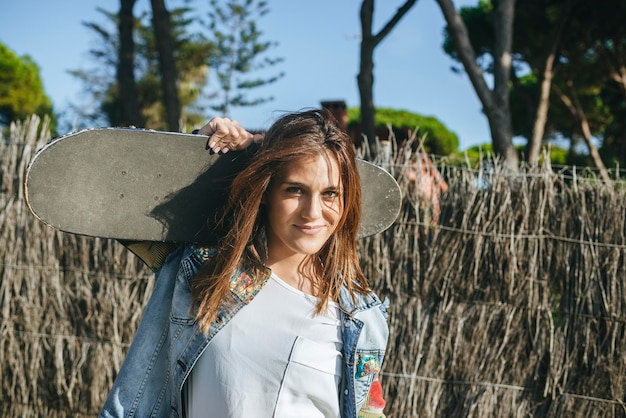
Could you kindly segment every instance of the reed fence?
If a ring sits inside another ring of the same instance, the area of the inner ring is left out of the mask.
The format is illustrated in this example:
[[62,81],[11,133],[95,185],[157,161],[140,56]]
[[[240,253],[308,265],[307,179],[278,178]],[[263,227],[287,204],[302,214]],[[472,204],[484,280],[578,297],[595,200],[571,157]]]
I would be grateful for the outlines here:
[[[390,340],[382,377],[390,417],[626,417],[626,206],[626,193],[620,177],[610,184],[572,170],[557,170],[547,163],[533,170],[522,167],[519,173],[509,173],[496,161],[487,159],[477,167],[452,165],[442,160],[435,163],[449,187],[445,194],[425,196],[416,181],[405,174],[421,162],[408,147],[394,149],[390,161],[380,161],[397,177],[405,195],[401,215],[389,231],[359,241],[362,266],[379,295],[390,298]],[[95,416],[102,405],[132,338],[153,285],[152,273],[114,240],[83,237],[54,231],[35,220],[25,205],[22,186],[25,167],[36,149],[49,140],[47,125],[35,118],[11,126],[10,137],[0,139],[0,401],[0,416],[45,417]]]

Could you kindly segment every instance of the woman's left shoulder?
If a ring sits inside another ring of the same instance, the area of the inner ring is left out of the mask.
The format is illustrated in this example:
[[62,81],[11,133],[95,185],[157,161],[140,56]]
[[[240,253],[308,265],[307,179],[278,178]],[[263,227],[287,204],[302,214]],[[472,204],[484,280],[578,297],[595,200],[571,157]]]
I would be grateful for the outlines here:
[[381,310],[386,313],[389,306],[389,299],[386,297],[382,300],[377,293],[373,291],[368,291],[370,292],[364,294],[360,294],[358,298],[359,299],[357,303],[364,309],[368,309],[377,308]]
[[340,294],[340,299],[342,307],[348,312],[355,314],[366,311],[373,310],[371,309],[380,310],[386,317],[389,301],[386,297],[383,301],[374,291],[369,291],[364,293],[356,292],[351,293],[346,287],[342,287]]

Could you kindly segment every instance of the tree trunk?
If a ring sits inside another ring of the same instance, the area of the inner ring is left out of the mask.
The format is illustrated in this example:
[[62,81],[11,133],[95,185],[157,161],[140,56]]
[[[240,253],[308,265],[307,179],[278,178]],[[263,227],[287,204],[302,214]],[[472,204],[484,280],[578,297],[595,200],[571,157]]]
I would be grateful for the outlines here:
[[536,110],[531,137],[527,146],[528,154],[528,163],[532,166],[536,166],[539,159],[539,155],[547,121],[549,106],[555,56],[555,52],[551,52],[548,56],[545,63],[542,79],[539,99]]
[[493,94],[495,107],[491,109],[493,122],[491,129],[494,151],[498,155],[503,157],[509,167],[517,170],[519,161],[517,152],[512,143],[513,134],[509,101],[509,86],[512,61],[511,48],[512,50],[513,27],[515,0],[498,0],[494,6],[494,31],[495,35],[494,48],[494,85]]
[[174,45],[171,27],[170,15],[164,4],[164,0],[151,0],[156,48],[158,52],[163,98],[163,103],[166,115],[166,121],[168,130],[173,131],[179,131],[181,112],[177,86],[177,74],[174,56]]
[[415,4],[417,0],[408,0],[398,9],[394,15],[378,33],[374,35],[372,29],[374,6],[374,0],[363,0],[360,12],[361,26],[360,69],[357,78],[360,96],[361,122],[361,131],[366,136],[370,150],[370,158],[374,159],[377,153],[375,111],[375,107],[373,97],[373,87],[374,79],[373,68],[374,66],[373,55],[375,47],[386,37],[401,19],[410,9]]
[[361,132],[366,138],[368,142],[370,151],[370,157],[373,161],[377,154],[376,134],[375,123],[375,108],[373,98],[373,87],[374,79],[373,70],[374,64],[373,59],[373,55],[375,47],[375,38],[372,33],[372,27],[374,4],[374,0],[364,0],[362,4],[360,13],[361,23],[360,68],[357,79],[360,96],[361,124]]
[[[623,52],[623,48],[617,47],[610,48],[610,47],[605,46],[599,49],[599,52],[603,58],[607,65],[610,79],[611,79],[620,86],[622,94],[626,100],[626,57]],[[620,45],[623,40],[619,36],[619,34],[608,41],[606,44],[614,46]]]
[[133,11],[135,0],[121,0],[118,18],[119,43],[118,60],[116,75],[119,91],[119,98],[122,111],[121,120],[121,124],[141,127],[145,127],[145,120],[142,115],[134,73],[134,62],[135,46],[133,38],[134,20]]
[[566,6],[565,9],[560,15],[556,30],[552,37],[552,39],[545,63],[540,90],[540,96],[537,105],[531,137],[527,146],[528,154],[528,163],[532,166],[536,166],[538,162],[541,146],[545,132],[545,126],[547,122],[550,103],[550,95],[558,46],[561,40],[561,36],[568,20],[572,4],[571,0]]
[[494,90],[490,90],[485,81],[480,67],[476,62],[476,56],[470,41],[466,26],[451,0],[437,0],[448,26],[447,28],[459,57],[482,104],[489,123],[494,153],[505,161],[506,165],[513,171],[519,171],[519,159],[512,141],[512,131],[511,116],[509,106],[509,86],[511,66],[511,49],[515,0],[499,0],[494,11],[494,28],[495,34],[494,57]]

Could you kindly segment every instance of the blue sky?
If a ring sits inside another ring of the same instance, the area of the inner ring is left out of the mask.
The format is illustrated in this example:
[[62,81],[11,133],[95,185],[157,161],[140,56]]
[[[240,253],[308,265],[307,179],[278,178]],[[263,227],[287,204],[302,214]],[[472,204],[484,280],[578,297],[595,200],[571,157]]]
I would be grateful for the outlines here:
[[[273,85],[256,90],[260,96],[272,95],[276,100],[254,108],[233,109],[231,116],[250,128],[267,128],[280,112],[318,106],[321,100],[344,99],[349,106],[358,106],[359,98],[356,79],[359,64],[360,0],[268,0],[270,13],[257,22],[266,39],[279,43],[268,55],[285,58],[284,62],[275,68],[285,72],[285,77]],[[488,124],[481,111],[480,103],[466,75],[453,73],[450,68],[455,64],[442,50],[444,19],[435,0],[419,0],[414,7],[376,49],[374,96],[376,106],[403,109],[437,118],[459,136],[461,149],[490,141]],[[67,73],[69,69],[89,68],[88,50],[97,38],[81,23],[87,21],[104,22],[104,18],[95,10],[98,6],[110,11],[119,10],[119,1],[73,0],[0,0],[0,41],[19,55],[30,55],[40,67],[45,89],[51,98],[57,111],[63,111],[69,104],[81,102],[81,84]],[[374,23],[378,31],[404,0],[377,0]],[[455,0],[456,6],[477,4],[477,0]],[[171,0],[166,3],[170,8],[184,4],[182,0]],[[137,9],[146,8],[150,3],[146,0],[138,0]],[[205,6],[209,0],[196,0],[193,4]]]

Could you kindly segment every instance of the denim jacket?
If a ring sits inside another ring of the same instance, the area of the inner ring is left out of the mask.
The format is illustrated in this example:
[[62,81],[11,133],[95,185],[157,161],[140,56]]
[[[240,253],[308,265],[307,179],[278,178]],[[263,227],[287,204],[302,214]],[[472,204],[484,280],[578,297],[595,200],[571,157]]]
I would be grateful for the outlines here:
[[[195,319],[190,313],[191,300],[190,283],[200,267],[211,255],[208,248],[189,245],[180,247],[170,254],[162,268],[158,271],[156,284],[126,358],[118,374],[99,417],[184,417],[183,386],[192,368],[211,340],[228,321],[260,291],[266,281],[252,281],[245,271],[236,271],[231,280],[231,291],[237,303],[223,308],[218,314],[220,320],[212,324],[207,335],[201,332]],[[354,302],[347,291],[342,289],[340,303],[343,341],[342,364],[343,373],[339,388],[341,417],[346,418],[357,418],[384,417],[382,410],[384,402],[378,377],[383,360],[388,334],[386,305],[374,294],[358,295]]]

